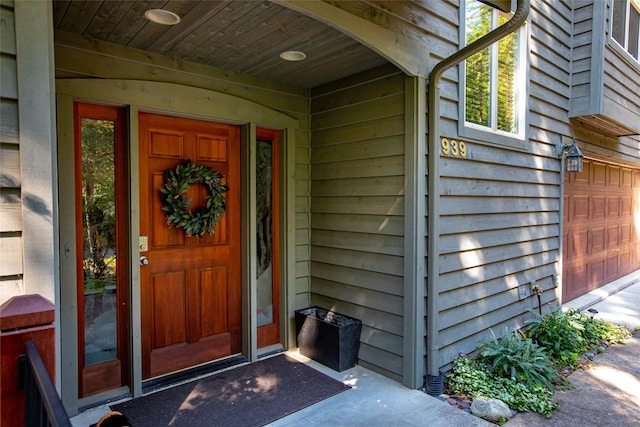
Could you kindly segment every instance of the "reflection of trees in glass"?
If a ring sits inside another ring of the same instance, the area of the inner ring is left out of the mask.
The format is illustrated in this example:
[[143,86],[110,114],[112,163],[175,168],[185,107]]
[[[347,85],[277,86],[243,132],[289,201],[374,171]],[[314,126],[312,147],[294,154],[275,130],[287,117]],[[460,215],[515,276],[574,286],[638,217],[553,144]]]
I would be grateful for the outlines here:
[[[490,49],[488,48],[468,58],[466,64],[466,121],[485,126],[490,126],[490,92],[491,86],[490,53]],[[474,0],[467,0],[466,31],[466,43],[470,44],[477,39],[491,30],[492,15],[492,11],[489,7],[482,5]]]
[[82,203],[84,254],[84,273],[85,289],[103,289],[107,285],[115,285],[115,197],[114,142],[114,123],[110,121],[87,119],[82,119]]
[[256,173],[257,235],[258,256],[257,275],[258,279],[266,269],[271,265],[272,255],[272,232],[271,228],[272,220],[272,208],[271,204],[272,186],[272,147],[270,141],[258,140],[257,145],[256,164],[257,162]]
[[[516,102],[515,80],[517,67],[518,47],[518,32],[509,35],[498,42],[498,69],[497,84],[498,90],[497,123],[498,129],[504,131],[513,133],[517,132],[515,116]],[[504,16],[500,14],[499,21],[499,26],[505,23],[509,20]]]
[[[516,73],[518,65],[518,31],[504,38],[497,43],[497,47],[489,47],[466,60],[466,84],[465,91],[466,121],[488,127],[495,127],[499,130],[513,133],[517,133],[516,110],[517,101],[516,84]],[[494,9],[474,0],[467,0],[466,7],[466,43],[470,44],[496,27],[505,23],[509,18]],[[497,96],[493,98],[495,91]]]

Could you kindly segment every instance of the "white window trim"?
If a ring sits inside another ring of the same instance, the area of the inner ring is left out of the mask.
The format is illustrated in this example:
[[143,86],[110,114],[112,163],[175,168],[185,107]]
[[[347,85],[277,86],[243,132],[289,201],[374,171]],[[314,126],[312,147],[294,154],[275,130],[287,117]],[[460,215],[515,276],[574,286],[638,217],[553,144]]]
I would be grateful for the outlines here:
[[[607,37],[609,45],[614,51],[632,66],[639,70],[640,70],[640,51],[639,54],[639,59],[637,59],[628,51],[626,47],[620,44],[613,36],[613,1],[609,10],[609,15],[607,33]],[[626,3],[627,9],[625,27],[625,45],[628,45],[629,31],[628,32],[629,18],[629,10],[634,3],[636,8],[640,13],[640,0],[627,0]]]
[[[529,113],[528,102],[530,91],[529,77],[530,73],[529,53],[530,47],[530,17],[521,29],[519,56],[520,69],[517,73],[525,76],[518,78],[517,99],[518,109],[517,113],[518,133],[511,133],[497,129],[497,115],[492,113],[492,127],[487,127],[466,121],[466,61],[459,64],[459,75],[458,130],[460,137],[470,140],[474,140],[480,143],[485,142],[524,150],[528,149],[529,129]],[[460,7],[461,15],[459,28],[460,32],[460,48],[464,47],[466,43],[466,7]],[[491,90],[492,106],[497,103],[497,91]],[[492,75],[497,73],[495,62],[491,61]],[[494,58],[497,53],[497,42],[489,47],[495,51]]]

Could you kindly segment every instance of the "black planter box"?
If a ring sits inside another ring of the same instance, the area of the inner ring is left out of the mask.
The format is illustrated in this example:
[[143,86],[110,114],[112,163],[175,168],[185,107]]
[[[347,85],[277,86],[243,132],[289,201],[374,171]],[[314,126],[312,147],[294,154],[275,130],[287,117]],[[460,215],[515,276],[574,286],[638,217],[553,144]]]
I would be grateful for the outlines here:
[[362,324],[361,320],[318,307],[311,307],[295,311],[297,342],[301,354],[327,366],[339,372],[355,366],[358,354]]

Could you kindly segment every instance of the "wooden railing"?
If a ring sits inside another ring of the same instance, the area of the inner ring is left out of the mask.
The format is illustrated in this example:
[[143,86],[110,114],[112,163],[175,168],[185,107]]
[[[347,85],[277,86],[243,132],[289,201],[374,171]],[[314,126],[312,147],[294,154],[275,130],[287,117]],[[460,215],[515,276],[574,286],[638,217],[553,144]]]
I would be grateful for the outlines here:
[[36,346],[32,341],[25,342],[26,352],[26,365],[24,382],[25,390],[25,427],[71,427],[70,421]]

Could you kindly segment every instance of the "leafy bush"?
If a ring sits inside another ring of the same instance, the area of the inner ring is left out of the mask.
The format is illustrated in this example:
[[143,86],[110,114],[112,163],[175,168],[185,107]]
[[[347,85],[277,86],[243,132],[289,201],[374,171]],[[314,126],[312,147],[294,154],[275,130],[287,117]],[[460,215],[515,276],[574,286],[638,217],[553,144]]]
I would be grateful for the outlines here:
[[539,384],[530,387],[525,384],[511,381],[504,378],[497,379],[496,397],[504,402],[511,408],[521,412],[535,412],[545,416],[546,418],[550,418],[559,404],[552,400],[553,392],[547,388]]
[[564,314],[560,308],[544,316],[540,316],[532,311],[536,317],[530,321],[527,336],[523,335],[516,331],[510,332],[507,328],[503,337],[499,340],[491,330],[493,340],[478,344],[479,353],[477,358],[461,357],[454,361],[453,368],[447,375],[447,390],[448,394],[500,399],[513,409],[520,411],[536,412],[550,418],[558,404],[552,401],[554,383],[567,385],[568,380],[555,372],[554,362],[560,367],[568,365],[579,367],[577,360],[588,349],[611,343],[623,343],[625,339],[631,336],[631,332],[625,326],[618,326],[571,309]]
[[453,369],[447,376],[447,390],[450,394],[463,395],[471,397],[497,398],[503,401],[511,408],[519,411],[536,412],[550,418],[558,404],[551,400],[553,395],[552,391],[539,384],[531,386],[511,378],[497,377],[492,374],[490,366],[475,359],[464,357],[460,357],[454,361]]
[[487,342],[481,342],[478,346],[482,360],[490,364],[491,368],[491,373],[504,378],[510,378],[529,387],[534,387],[537,383],[553,391],[553,382],[557,376],[554,366],[549,356],[544,348],[536,344],[530,339],[524,338],[517,330],[510,331],[505,327],[505,333],[499,340],[491,329],[492,340]]
[[613,344],[620,344],[625,342],[625,340],[631,336],[631,332],[627,327],[623,326],[615,325],[611,323],[594,317],[574,309],[566,311],[567,315],[572,317],[582,327],[581,332],[588,348],[591,348],[602,345],[602,341]]
[[471,397],[481,396],[484,397],[491,397],[492,393],[492,386],[493,378],[487,366],[479,363],[477,359],[461,356],[454,361],[453,369],[447,375],[447,389],[450,394],[467,395]]
[[561,308],[558,308],[544,316],[539,315],[534,311],[530,311],[536,316],[527,322],[529,326],[527,334],[530,337],[539,345],[545,347],[550,354],[554,362],[560,365],[578,367],[579,364],[577,360],[586,350],[587,346],[585,340],[582,336],[583,326],[572,317],[562,312]]
[[615,325],[609,322],[595,318],[577,310],[569,310],[564,313],[560,307],[544,316],[540,316],[534,311],[535,318],[527,322],[529,326],[527,334],[538,344],[546,348],[551,355],[555,363],[562,366],[570,366],[575,368],[579,366],[578,358],[584,354],[587,350],[599,347],[604,343],[623,343],[631,334],[627,327]]

